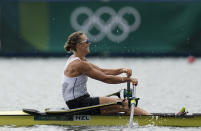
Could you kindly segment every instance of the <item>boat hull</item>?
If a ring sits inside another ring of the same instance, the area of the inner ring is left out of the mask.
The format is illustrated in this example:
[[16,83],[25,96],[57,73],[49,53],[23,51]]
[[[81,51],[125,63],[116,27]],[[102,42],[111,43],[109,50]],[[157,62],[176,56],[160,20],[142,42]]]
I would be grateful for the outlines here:
[[[76,125],[95,126],[124,126],[128,124],[129,122],[129,116],[119,115],[66,115],[68,116],[62,115],[56,115],[58,116],[52,115],[32,115],[22,112],[19,111],[18,113],[11,113],[13,112],[8,113],[4,113],[0,112],[0,126],[5,126],[3,125],[12,126],[22,126],[43,125]],[[137,125],[141,126],[148,125],[163,126],[167,126],[186,127],[197,127],[201,126],[201,115],[189,115],[180,117],[173,115],[154,115],[152,116],[134,116],[134,122],[139,124]]]

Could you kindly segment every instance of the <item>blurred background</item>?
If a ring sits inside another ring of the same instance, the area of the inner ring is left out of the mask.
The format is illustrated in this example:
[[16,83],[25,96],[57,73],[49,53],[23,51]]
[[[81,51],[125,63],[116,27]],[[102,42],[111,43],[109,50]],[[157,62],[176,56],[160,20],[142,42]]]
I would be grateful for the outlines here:
[[[201,87],[200,89],[201,82],[200,78],[201,70],[201,0],[1,0],[0,3],[0,103],[0,110],[20,110],[23,108],[31,108],[41,110],[48,108],[55,108],[66,107],[65,103],[62,96],[61,83],[64,66],[67,58],[71,54],[66,54],[63,47],[65,42],[70,34],[76,31],[82,31],[86,33],[91,43],[90,48],[91,52],[87,60],[103,68],[131,68],[133,71],[133,77],[137,77],[139,81],[137,92],[137,96],[141,98],[138,106],[150,112],[178,112],[184,105],[190,113],[201,113],[201,108],[200,101]],[[93,96],[104,96],[126,87],[126,84],[110,85],[103,83],[93,79],[89,79],[88,86],[89,93]],[[20,130],[36,130],[44,130],[44,127],[38,126],[32,128],[17,128]],[[47,129],[58,130],[56,126],[47,127]],[[177,128],[167,127],[167,130],[180,130]],[[152,130],[153,127],[148,126],[142,129]],[[155,130],[164,130],[164,127],[159,127]],[[188,130],[200,130],[200,128],[194,128]],[[66,128],[60,127],[60,131]],[[112,130],[110,126],[106,130]],[[9,128],[5,126],[5,131]],[[119,130],[120,128],[114,128]]]
[[86,33],[92,42],[91,51],[91,56],[187,56],[192,55],[197,56],[201,56],[201,0],[115,0],[35,0],[1,0],[0,5],[0,56],[65,56],[65,52],[63,46],[68,36],[73,32],[81,30]]

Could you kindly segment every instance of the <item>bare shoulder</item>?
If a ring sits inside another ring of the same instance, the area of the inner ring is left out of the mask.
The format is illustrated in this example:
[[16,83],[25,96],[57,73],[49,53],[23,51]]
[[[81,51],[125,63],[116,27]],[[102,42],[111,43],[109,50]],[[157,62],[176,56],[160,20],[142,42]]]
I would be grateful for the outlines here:
[[85,70],[91,67],[91,64],[87,61],[80,61],[78,64],[79,68],[81,69],[85,69]]
[[75,60],[71,62],[68,67],[73,68],[78,68],[80,65],[81,61],[79,60]]
[[91,64],[89,62],[85,61],[76,60],[74,61],[70,64],[70,67],[78,71],[79,71],[83,72],[81,71],[86,70],[90,68],[91,66]]

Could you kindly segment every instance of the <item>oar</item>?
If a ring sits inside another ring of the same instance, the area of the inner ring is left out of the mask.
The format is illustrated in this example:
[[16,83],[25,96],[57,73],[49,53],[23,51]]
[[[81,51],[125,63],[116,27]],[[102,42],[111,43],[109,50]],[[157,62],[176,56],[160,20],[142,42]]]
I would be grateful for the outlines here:
[[[132,93],[130,89],[130,82],[127,82],[127,98],[131,97],[129,95]],[[128,101],[128,105],[130,109],[130,103],[131,105],[129,98]]]
[[130,93],[130,82],[127,82],[127,89]]
[[135,97],[136,99],[136,86],[133,82],[132,85],[133,85],[132,98],[130,104],[131,102],[131,111],[130,116],[129,127],[132,127],[133,125],[133,120],[135,108],[136,102]]

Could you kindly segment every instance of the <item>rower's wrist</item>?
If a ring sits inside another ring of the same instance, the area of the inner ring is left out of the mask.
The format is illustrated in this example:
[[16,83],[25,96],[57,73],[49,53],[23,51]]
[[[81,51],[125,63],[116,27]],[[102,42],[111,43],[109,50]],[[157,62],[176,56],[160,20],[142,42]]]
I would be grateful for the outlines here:
[[127,73],[127,69],[126,68],[122,68],[121,71],[123,73]]
[[126,82],[130,82],[132,80],[130,78],[126,77],[121,77],[121,81],[122,83]]

